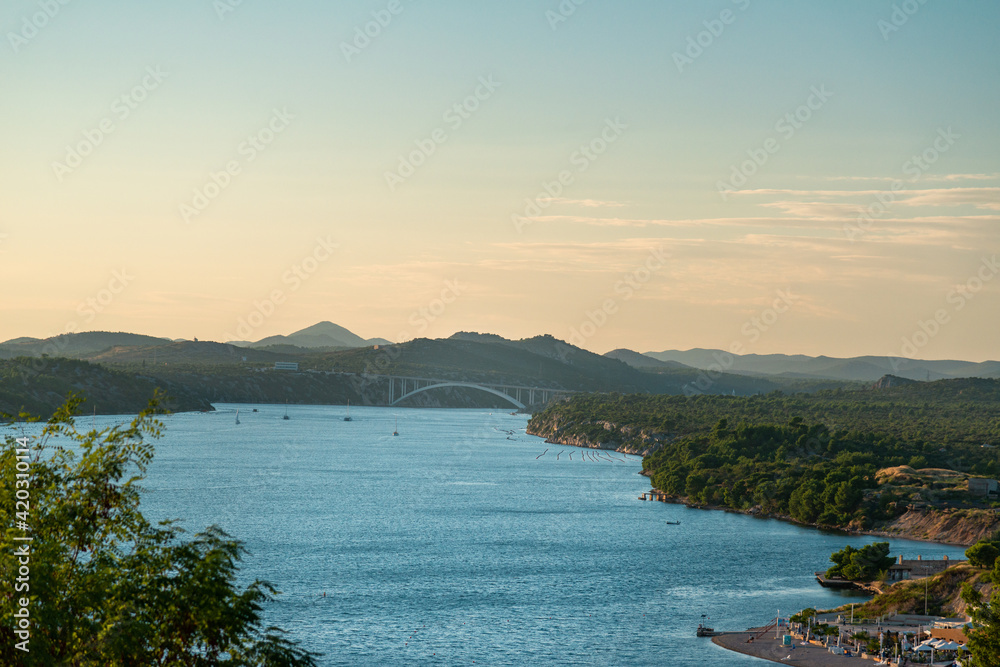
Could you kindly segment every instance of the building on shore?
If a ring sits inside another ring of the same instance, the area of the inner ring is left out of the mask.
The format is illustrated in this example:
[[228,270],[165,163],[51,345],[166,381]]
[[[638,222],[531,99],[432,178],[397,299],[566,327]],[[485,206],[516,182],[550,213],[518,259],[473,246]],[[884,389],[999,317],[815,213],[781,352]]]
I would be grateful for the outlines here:
[[968,481],[968,489],[971,494],[979,495],[989,497],[998,495],[998,481],[994,479],[978,478],[970,478]]
[[923,559],[919,554],[916,560],[904,560],[903,556],[899,555],[896,562],[888,569],[888,578],[891,582],[922,578],[935,575],[954,565],[967,562],[963,560],[951,560],[946,556],[939,560]]

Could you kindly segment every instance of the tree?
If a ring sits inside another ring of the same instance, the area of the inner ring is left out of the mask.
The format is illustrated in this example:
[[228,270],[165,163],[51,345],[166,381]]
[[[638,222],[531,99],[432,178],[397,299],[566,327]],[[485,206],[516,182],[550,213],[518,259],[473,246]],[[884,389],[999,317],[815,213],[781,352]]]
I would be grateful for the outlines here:
[[981,593],[968,583],[963,583],[961,598],[968,605],[967,610],[975,626],[967,629],[966,633],[969,639],[967,643],[970,655],[969,664],[973,667],[1000,667],[1000,594],[995,594],[989,602],[984,601]]
[[889,542],[879,542],[867,545],[859,549],[855,549],[849,545],[840,551],[831,555],[830,560],[836,564],[827,571],[826,577],[840,577],[853,581],[871,581],[876,579],[891,566],[893,561],[889,555]]
[[[185,542],[182,529],[169,520],[154,527],[141,514],[139,483],[154,455],[148,440],[160,436],[163,427],[155,418],[158,398],[129,424],[85,433],[76,431],[72,416],[81,399],[72,398],[49,420],[38,440],[17,442],[9,437],[0,450],[0,515],[7,530],[0,537],[0,577],[11,582],[25,560],[14,552],[29,543],[27,589],[0,598],[0,664],[97,666],[142,665],[313,666],[315,655],[284,638],[281,629],[262,627],[263,605],[278,593],[268,582],[257,580],[241,591],[234,583],[245,547],[214,525]],[[30,653],[15,647],[24,638],[15,634],[16,616],[25,607],[30,613]],[[17,504],[18,494],[30,496],[27,515]],[[24,468],[30,468],[30,478],[17,477]],[[31,543],[16,538],[30,536]],[[68,440],[73,448],[60,445]]]
[[849,567],[851,563],[851,558],[856,551],[852,546],[848,545],[839,551],[830,555],[830,560],[835,564],[826,571],[826,578],[848,578],[844,572],[845,568]]
[[822,486],[820,482],[811,480],[803,483],[793,491],[789,500],[789,509],[791,514],[795,519],[807,523],[814,523],[823,511]]
[[965,554],[968,559],[970,564],[976,567],[989,569],[993,567],[997,559],[1000,555],[1000,551],[995,544],[985,541],[980,541],[967,549]]

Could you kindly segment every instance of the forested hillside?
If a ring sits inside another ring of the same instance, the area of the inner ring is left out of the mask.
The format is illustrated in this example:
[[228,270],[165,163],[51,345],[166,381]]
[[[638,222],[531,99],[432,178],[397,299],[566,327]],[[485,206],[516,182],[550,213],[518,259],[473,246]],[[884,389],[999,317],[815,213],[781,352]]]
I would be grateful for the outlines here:
[[19,358],[10,360],[0,360],[0,416],[16,416],[23,412],[35,416],[48,418],[73,392],[85,398],[79,409],[84,413],[113,414],[134,414],[145,408],[157,389],[164,390],[163,407],[175,411],[210,410],[212,405],[203,395],[184,386],[168,381],[108,369],[88,362],[66,359],[30,358]]
[[968,492],[968,476],[1000,477],[1000,382],[993,380],[949,380],[930,383],[918,383],[881,390],[821,392],[817,394],[789,396],[778,394],[748,397],[703,396],[688,398],[671,396],[577,395],[532,417],[528,431],[558,441],[644,452],[643,467],[654,488],[686,502],[788,516],[806,523],[866,529],[899,516],[910,508],[927,506],[971,511],[983,504]]

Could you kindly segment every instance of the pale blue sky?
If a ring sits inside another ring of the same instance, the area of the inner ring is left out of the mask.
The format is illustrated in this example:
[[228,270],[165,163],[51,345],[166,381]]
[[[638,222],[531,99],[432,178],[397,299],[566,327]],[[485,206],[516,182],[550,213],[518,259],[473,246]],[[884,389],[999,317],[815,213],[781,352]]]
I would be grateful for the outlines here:
[[[272,315],[256,318],[251,338],[292,331],[327,318],[368,337],[443,336],[458,330],[491,331],[515,338],[543,333],[569,339],[610,299],[615,312],[579,339],[592,350],[747,346],[745,351],[895,355],[942,308],[948,320],[913,357],[997,358],[998,280],[968,283],[997,249],[1000,208],[1000,46],[1000,5],[989,1],[895,3],[917,10],[885,38],[893,2],[614,2],[587,0],[553,30],[547,12],[559,12],[559,2],[399,2],[402,9],[349,63],[340,47],[390,2],[247,1],[219,18],[213,0],[117,3],[106,0],[72,0],[25,42],[15,37],[46,2],[11,0],[0,9],[1,146],[0,276],[8,290],[0,311],[0,338],[53,335],[69,328],[127,330],[166,336],[224,339],[277,289],[284,299]],[[447,138],[406,181],[391,191],[384,176],[439,127]],[[181,209],[232,160],[240,171],[203,212],[186,222]],[[573,175],[563,194],[518,230],[511,219],[565,169]],[[773,151],[734,195],[721,199],[717,184],[770,139]],[[784,288],[798,295],[793,306],[753,342],[744,332]],[[627,128],[583,172],[573,154],[616,119]],[[104,121],[115,127],[70,173],[52,167]],[[316,250],[318,238],[333,239],[340,249],[298,285],[284,276]],[[294,116],[252,162],[240,146],[269,125],[275,110]],[[149,66],[167,74],[123,120],[115,101],[141,83]],[[616,286],[661,247],[670,261],[626,296]],[[897,178],[904,182],[896,200],[864,229],[844,232]],[[481,76],[499,83],[456,128],[444,114],[478,89]],[[775,122],[807,103],[813,90],[830,91],[792,135],[778,130]],[[953,139],[926,169],[905,166],[950,128]],[[447,280],[457,280],[462,293],[431,321],[419,312],[435,304]],[[135,278],[110,301],[105,293],[113,271],[125,268]],[[675,55],[700,35],[707,46],[678,72]]]

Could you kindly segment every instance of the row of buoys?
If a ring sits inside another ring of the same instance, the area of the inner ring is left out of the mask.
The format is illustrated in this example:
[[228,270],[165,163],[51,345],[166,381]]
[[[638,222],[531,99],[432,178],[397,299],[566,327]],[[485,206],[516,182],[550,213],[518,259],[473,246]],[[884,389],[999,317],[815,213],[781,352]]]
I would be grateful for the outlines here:
[[[580,451],[582,461],[603,462],[607,462],[611,463],[618,462],[628,463],[632,460],[629,459],[627,454],[622,457],[613,456],[603,451],[596,454],[587,450]],[[550,450],[547,448],[540,455],[536,456],[536,460],[545,455]],[[567,450],[560,450],[555,457],[560,460],[561,454]],[[572,456],[574,452],[571,451],[568,455],[569,460],[572,461]]]

